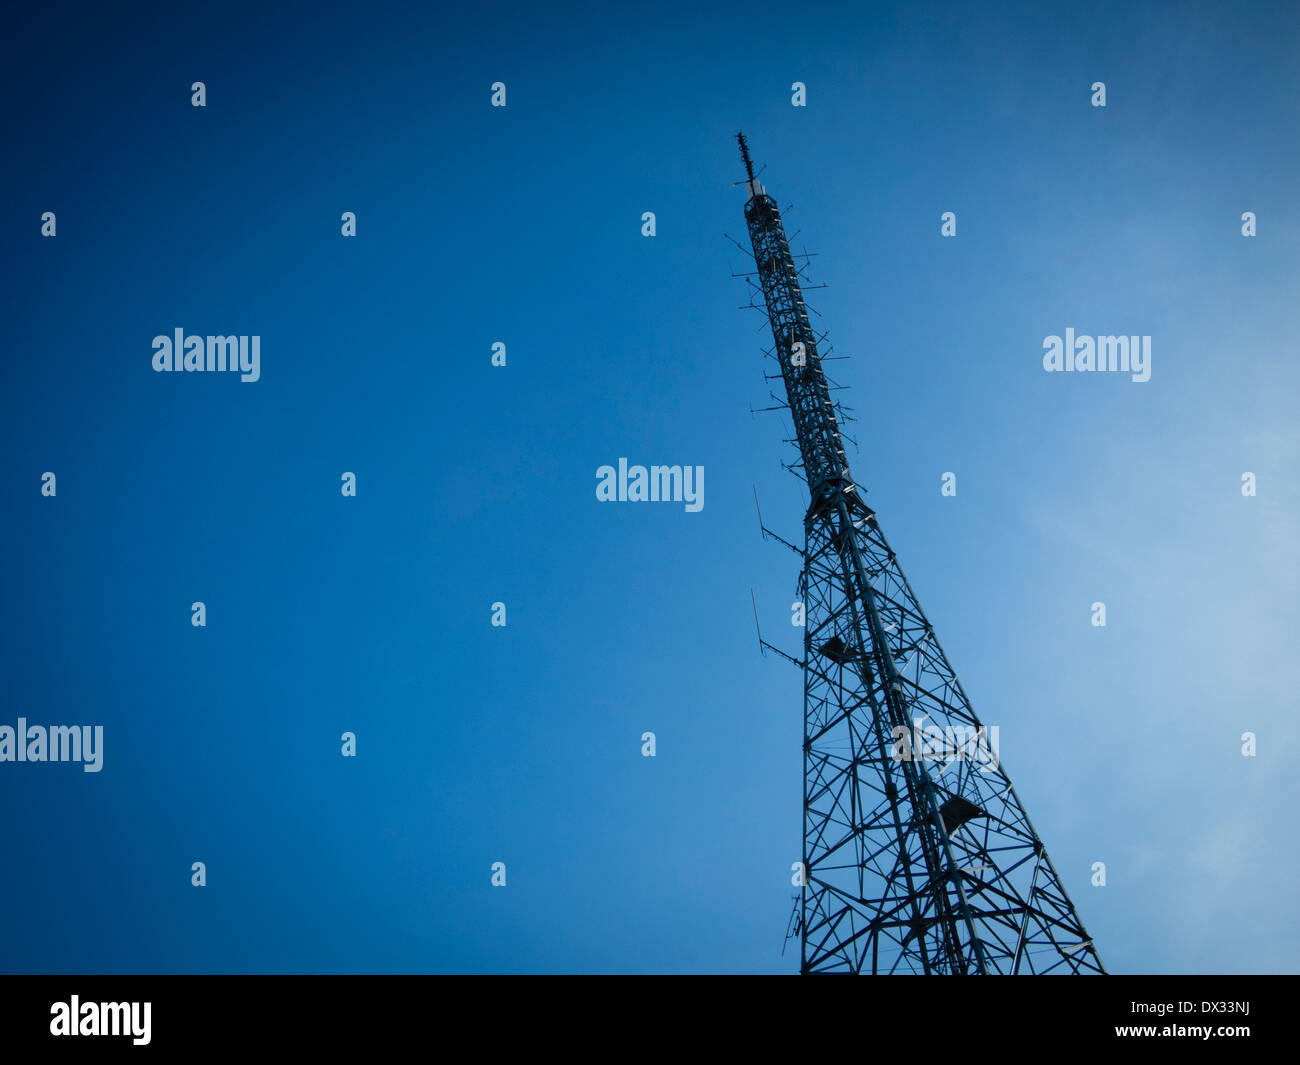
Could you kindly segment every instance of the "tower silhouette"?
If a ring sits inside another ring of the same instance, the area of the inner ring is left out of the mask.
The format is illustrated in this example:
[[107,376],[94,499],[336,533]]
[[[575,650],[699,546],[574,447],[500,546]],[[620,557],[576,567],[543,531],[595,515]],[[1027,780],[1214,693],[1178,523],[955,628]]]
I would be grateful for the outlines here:
[[945,974],[1104,973],[1104,968],[980,721],[976,716],[871,509],[851,476],[839,428],[840,405],[833,402],[796,268],[777,205],[756,179],[745,137],[738,133],[749,195],[744,211],[761,291],[799,450],[798,470],[808,487],[800,588],[806,622],[801,660],[767,646],[802,667],[804,682],[804,887],[797,908],[803,973]]

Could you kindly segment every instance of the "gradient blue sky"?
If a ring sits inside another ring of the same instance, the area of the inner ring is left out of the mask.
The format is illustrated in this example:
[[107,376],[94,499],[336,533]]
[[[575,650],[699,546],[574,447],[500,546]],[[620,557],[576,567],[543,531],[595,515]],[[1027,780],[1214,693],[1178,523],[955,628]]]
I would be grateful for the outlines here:
[[[733,134],[742,128],[826,289],[809,293],[846,362],[831,364],[856,412],[854,468],[982,719],[1000,727],[1003,759],[1107,966],[1116,972],[1296,972],[1297,565],[1300,19],[1289,5],[827,5],[774,5],[138,6],[131,12],[45,4],[12,14],[4,43],[7,375],[0,443],[6,498],[1,721],[105,726],[105,768],[0,763],[0,967],[7,971],[793,972],[798,948],[780,954],[800,847],[801,683],[796,670],[756,651],[750,588],[768,638],[797,647],[788,619],[798,560],[758,535],[751,484],[772,527],[798,538],[802,486],[779,467],[793,456],[784,415],[749,413],[765,402],[762,317],[743,310],[743,196]],[[151,338],[174,330],[261,335],[262,379],[152,373]],[[1152,335],[1152,380],[1043,373],[1042,340],[1065,331]],[[594,470],[619,458],[705,466],[705,507],[601,505]],[[957,239],[938,236],[944,210],[958,212]],[[359,757],[340,757],[342,731],[358,733]],[[1107,109],[1088,106],[1093,81],[1107,82]],[[342,471],[358,473],[358,498],[339,495]],[[357,212],[358,237],[339,236],[341,212]],[[642,731],[657,732],[658,757],[639,756]],[[208,628],[190,626],[191,601],[207,603]],[[505,630],[488,625],[493,601],[509,605]],[[1092,601],[1107,602],[1108,628],[1090,626]],[[192,861],[207,862],[208,887],[190,887]],[[58,473],[58,497],[40,497],[43,471]],[[495,860],[508,863],[508,887],[488,885]],[[940,496],[942,472],[958,473],[958,497]],[[496,80],[508,84],[508,107],[488,106]],[[194,80],[207,83],[207,108],[189,106]],[[807,82],[808,107],[790,106],[793,81]],[[45,210],[57,212],[57,238],[39,236]],[[508,344],[508,367],[488,365],[496,340]],[[1258,497],[1241,497],[1241,472],[1257,474]],[[1257,212],[1259,236],[1239,235],[1245,210]],[[1107,887],[1089,885],[1092,862],[1107,863]],[[1258,757],[1239,754],[1245,730],[1258,734]]]

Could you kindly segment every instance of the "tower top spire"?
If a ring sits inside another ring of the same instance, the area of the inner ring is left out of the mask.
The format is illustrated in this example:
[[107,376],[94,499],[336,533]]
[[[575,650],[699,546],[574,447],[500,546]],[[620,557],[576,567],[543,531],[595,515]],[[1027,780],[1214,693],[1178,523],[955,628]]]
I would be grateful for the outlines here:
[[741,153],[746,169],[749,181],[752,185],[755,179],[752,161],[750,156],[747,142],[743,132],[737,132],[737,138]]

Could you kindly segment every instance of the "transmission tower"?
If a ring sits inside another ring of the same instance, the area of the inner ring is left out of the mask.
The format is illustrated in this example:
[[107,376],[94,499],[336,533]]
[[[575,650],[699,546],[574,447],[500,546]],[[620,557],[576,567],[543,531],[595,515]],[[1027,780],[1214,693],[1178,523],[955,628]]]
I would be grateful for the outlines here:
[[800,591],[806,622],[802,660],[762,643],[802,667],[804,682],[804,874],[806,883],[797,902],[795,927],[802,941],[802,973],[944,974],[1105,973],[1104,967],[1013,787],[876,520],[850,473],[831,390],[810,321],[778,206],[757,181],[744,135],[738,134],[750,194],[744,211],[776,358],[796,434],[799,472],[810,493],[801,552]]

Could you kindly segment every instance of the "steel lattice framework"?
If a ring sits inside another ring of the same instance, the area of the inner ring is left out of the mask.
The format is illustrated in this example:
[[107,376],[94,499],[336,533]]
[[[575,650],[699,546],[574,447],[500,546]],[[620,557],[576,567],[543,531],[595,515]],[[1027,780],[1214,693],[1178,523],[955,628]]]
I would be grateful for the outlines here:
[[[851,477],[833,400],[777,204],[756,180],[744,136],[738,135],[750,192],[745,215],[761,290],[797,439],[800,472],[809,489],[800,590],[806,613],[802,666],[805,698],[804,886],[798,915],[803,973],[950,974],[1105,973],[1102,963],[999,759],[988,757],[985,733],[877,521]],[[917,735],[943,738],[917,747]]]

